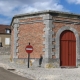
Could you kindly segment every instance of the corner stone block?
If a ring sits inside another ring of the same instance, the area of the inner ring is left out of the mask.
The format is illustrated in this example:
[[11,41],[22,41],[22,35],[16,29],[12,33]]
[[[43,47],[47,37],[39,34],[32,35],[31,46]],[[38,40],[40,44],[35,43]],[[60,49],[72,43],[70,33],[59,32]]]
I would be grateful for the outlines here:
[[55,41],[55,38],[52,38],[52,41]]
[[44,44],[46,44],[44,40],[43,43]]
[[44,33],[43,38],[45,38],[45,34]]
[[55,45],[53,43],[52,48],[55,48]]
[[52,16],[49,14],[45,14],[43,18],[44,20],[51,19],[52,19]]
[[45,52],[45,48],[44,47],[43,52]]
[[46,31],[46,28],[44,28],[43,31]]
[[19,52],[17,48],[16,50],[17,54]]
[[15,18],[17,19],[14,19],[13,23],[18,23],[19,21],[19,19]]

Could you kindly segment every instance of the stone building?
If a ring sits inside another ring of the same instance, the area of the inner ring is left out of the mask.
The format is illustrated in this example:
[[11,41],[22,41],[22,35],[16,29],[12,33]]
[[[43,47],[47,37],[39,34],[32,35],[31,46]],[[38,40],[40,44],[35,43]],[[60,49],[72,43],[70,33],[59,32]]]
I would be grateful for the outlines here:
[[33,51],[30,56],[32,60],[33,58],[36,63],[38,58],[39,59],[41,53],[43,56],[43,60],[44,64],[48,63],[52,63],[57,67],[78,67],[80,64],[80,15],[71,13],[55,11],[50,10],[48,11],[43,11],[39,12],[31,13],[16,15],[13,18],[11,24],[12,33],[11,34],[11,54],[14,60],[22,59],[26,59],[28,56],[28,55],[25,50],[25,47],[30,43],[33,47],[34,50]]

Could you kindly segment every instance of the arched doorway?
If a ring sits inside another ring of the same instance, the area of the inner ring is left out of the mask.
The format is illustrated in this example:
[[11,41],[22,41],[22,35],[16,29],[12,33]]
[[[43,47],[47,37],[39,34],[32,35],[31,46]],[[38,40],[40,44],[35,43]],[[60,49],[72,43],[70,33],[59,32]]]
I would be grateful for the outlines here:
[[62,32],[60,36],[60,66],[66,67],[67,66],[76,66],[76,40],[75,36],[73,32],[69,30],[66,30]]

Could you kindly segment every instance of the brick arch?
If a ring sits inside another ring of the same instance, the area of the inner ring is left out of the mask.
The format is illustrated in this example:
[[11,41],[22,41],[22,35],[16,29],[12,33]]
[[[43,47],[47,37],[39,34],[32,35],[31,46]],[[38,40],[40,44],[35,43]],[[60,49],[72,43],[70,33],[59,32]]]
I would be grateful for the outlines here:
[[[67,26],[63,26],[65,27],[60,28],[56,34],[56,54],[55,55],[58,60],[59,58],[59,64],[60,62],[60,35],[63,31],[68,30],[72,31],[74,34],[76,38],[76,59],[80,58],[79,57],[79,35],[77,31],[77,30],[74,29],[74,28]],[[77,65],[77,60],[76,62],[76,67]]]

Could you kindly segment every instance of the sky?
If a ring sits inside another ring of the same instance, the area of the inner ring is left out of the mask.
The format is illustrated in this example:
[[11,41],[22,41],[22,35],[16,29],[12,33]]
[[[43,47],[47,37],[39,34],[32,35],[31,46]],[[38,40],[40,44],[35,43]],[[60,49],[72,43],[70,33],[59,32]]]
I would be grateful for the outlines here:
[[78,14],[80,14],[80,0],[0,0],[0,24],[10,25],[12,19],[14,15],[21,14],[29,13],[34,12],[48,10],[53,10],[57,11],[68,12]]

